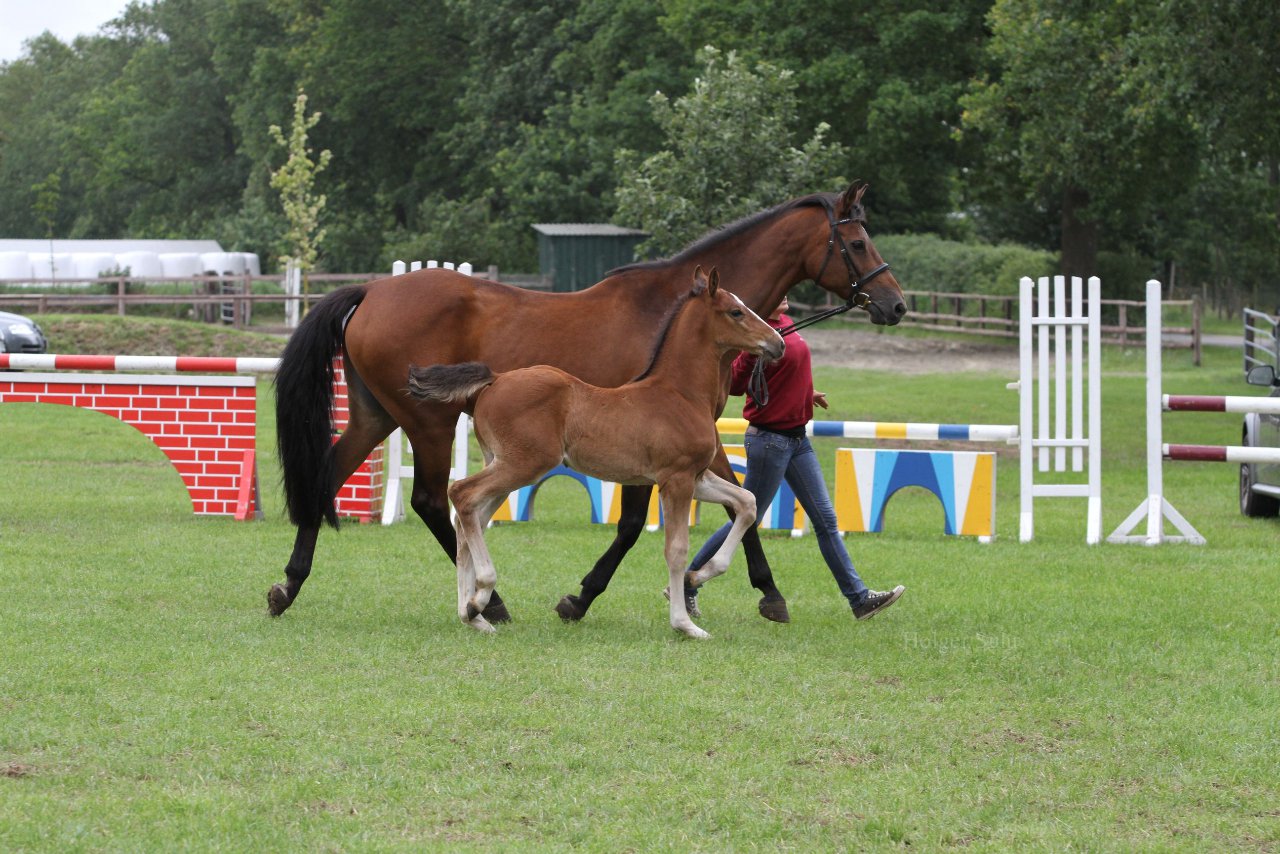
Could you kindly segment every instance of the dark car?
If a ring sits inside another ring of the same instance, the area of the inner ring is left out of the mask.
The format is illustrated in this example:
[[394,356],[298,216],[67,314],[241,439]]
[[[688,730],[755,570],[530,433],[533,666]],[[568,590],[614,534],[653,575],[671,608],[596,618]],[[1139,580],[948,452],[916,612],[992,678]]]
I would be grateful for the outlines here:
[[[1275,516],[1280,512],[1280,463],[1242,463],[1240,467],[1240,507],[1243,514],[1250,517]],[[1247,447],[1262,448],[1280,448],[1280,416],[1262,413],[1249,413],[1244,418],[1242,444]],[[1272,365],[1255,365],[1247,371],[1246,379],[1250,384],[1270,387],[1271,398],[1280,397],[1280,381]]]
[[16,314],[0,311],[0,352],[38,354],[47,352],[48,342],[39,326],[29,318]]

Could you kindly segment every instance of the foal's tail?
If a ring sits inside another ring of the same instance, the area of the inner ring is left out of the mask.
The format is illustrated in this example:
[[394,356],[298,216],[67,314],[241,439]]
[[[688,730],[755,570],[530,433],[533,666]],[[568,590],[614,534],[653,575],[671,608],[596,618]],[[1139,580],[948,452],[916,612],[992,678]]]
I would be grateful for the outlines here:
[[276,373],[277,442],[287,509],[291,520],[298,527],[315,528],[325,521],[336,528],[338,523],[335,505],[334,462],[332,449],[334,361],[342,347],[345,319],[365,297],[366,285],[352,285],[334,291],[310,309],[289,340]]
[[478,361],[448,365],[434,365],[426,367],[411,366],[409,371],[408,388],[409,395],[414,399],[447,403],[461,403],[470,409],[474,396],[495,381],[496,377],[488,366]]

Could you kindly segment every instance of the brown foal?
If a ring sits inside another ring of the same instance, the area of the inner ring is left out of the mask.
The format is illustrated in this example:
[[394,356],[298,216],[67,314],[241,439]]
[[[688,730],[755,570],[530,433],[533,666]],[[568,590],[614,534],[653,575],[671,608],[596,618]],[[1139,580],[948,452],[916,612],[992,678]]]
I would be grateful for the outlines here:
[[496,571],[482,535],[492,515],[512,491],[535,482],[561,462],[587,475],[623,484],[657,484],[665,520],[665,555],[669,574],[671,627],[693,638],[709,637],[689,619],[684,596],[690,503],[694,499],[722,504],[735,516],[731,532],[713,559],[687,580],[696,586],[724,572],[740,539],[757,517],[753,494],[709,470],[720,447],[715,422],[721,401],[720,359],[730,351],[744,350],[771,360],[783,355],[781,336],[733,294],[719,287],[718,271],[695,268],[693,288],[673,303],[654,343],[648,368],[630,382],[614,389],[592,386],[556,367],[542,365],[496,374],[480,362],[410,368],[409,396],[421,401],[461,403],[474,415],[476,434],[488,464],[482,471],[453,483],[447,491],[456,511],[458,610],[461,621],[481,631],[495,631],[483,615],[496,581]]

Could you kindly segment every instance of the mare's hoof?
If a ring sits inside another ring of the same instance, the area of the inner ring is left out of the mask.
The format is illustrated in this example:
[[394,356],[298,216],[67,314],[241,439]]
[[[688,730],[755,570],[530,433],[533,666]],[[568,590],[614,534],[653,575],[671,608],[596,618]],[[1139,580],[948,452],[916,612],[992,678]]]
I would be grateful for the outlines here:
[[292,601],[288,594],[286,587],[282,584],[275,584],[270,589],[267,595],[268,611],[271,616],[279,616],[290,607]]
[[484,609],[482,613],[485,619],[490,623],[507,623],[513,621],[504,601],[499,601],[495,602],[491,599]]
[[571,595],[566,595],[559,602],[554,609],[564,621],[578,621],[585,617],[586,609],[581,606],[578,597]]
[[768,620],[780,623],[789,623],[790,618],[788,608],[785,600],[779,595],[774,597],[765,596],[760,599],[758,606],[760,615]]

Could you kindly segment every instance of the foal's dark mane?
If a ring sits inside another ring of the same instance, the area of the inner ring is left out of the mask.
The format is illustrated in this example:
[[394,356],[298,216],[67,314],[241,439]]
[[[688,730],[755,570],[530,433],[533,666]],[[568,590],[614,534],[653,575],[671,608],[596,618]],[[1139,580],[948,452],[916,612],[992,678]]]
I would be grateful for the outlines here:
[[702,289],[687,290],[676,298],[669,307],[660,322],[659,331],[655,337],[647,365],[644,370],[629,382],[636,382],[642,380],[652,373],[661,354],[668,337],[671,327],[681,311],[691,299],[701,293]]
[[[773,207],[746,216],[708,232],[670,257],[625,265],[607,272],[606,277],[641,269],[658,269],[683,263],[693,256],[741,234],[766,221],[797,208],[819,206],[835,207],[839,200],[839,193],[817,193],[787,201]],[[856,203],[850,213],[851,220],[866,222],[866,216],[862,204]]]

